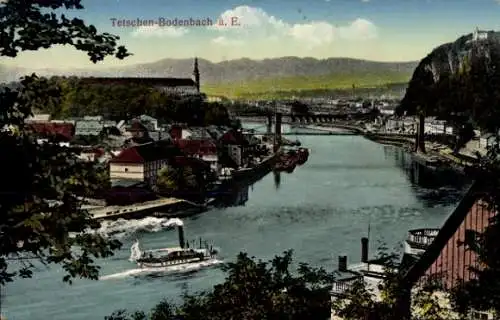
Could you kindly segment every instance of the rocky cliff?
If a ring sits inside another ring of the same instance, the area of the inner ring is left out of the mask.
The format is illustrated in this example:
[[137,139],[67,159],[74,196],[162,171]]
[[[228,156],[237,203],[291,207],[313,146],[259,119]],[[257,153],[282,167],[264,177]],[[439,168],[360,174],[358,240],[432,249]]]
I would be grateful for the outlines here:
[[[486,68],[493,68],[500,60],[500,32],[490,31],[476,31],[470,34],[462,36],[453,42],[444,44],[434,49],[432,52],[422,59],[415,69],[412,77],[408,85],[406,94],[398,110],[399,115],[404,112],[408,114],[414,114],[418,108],[425,108],[428,114],[433,113],[433,104],[438,100],[436,88],[441,81],[462,73],[478,72],[478,65],[486,66]],[[471,70],[473,64],[476,70]]]

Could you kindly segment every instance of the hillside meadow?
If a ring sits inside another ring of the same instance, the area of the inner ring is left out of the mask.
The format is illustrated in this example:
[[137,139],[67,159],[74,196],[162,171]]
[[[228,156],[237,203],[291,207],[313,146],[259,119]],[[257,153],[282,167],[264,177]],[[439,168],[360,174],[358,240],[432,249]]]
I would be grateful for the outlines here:
[[202,91],[211,96],[224,96],[230,98],[284,98],[292,96],[307,96],[338,92],[351,93],[354,84],[356,91],[366,89],[374,89],[377,91],[391,90],[394,85],[400,87],[409,81],[411,74],[400,72],[383,72],[385,73],[339,74],[334,74],[323,76],[301,76],[264,79],[249,81],[237,81],[228,83],[206,84],[202,84]]

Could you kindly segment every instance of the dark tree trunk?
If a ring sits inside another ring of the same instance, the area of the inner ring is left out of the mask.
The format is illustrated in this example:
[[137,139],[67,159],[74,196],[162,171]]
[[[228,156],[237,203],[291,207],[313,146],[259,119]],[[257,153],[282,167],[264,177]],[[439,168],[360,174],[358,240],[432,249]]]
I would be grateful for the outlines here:
[[406,320],[410,320],[411,318],[411,287],[409,288],[404,288],[399,295],[396,302],[395,306],[394,315],[394,319]]

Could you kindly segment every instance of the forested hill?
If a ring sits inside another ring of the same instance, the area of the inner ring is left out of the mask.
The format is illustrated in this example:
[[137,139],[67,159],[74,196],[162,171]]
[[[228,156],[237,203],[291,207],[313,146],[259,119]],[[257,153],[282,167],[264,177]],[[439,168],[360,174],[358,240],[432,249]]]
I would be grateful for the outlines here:
[[406,93],[397,111],[400,114],[407,112],[407,114],[414,114],[419,111],[423,111],[427,115],[434,115],[443,116],[453,114],[461,114],[480,122],[480,118],[485,116],[486,101],[494,101],[498,90],[496,84],[499,78],[500,66],[500,33],[493,31],[480,32],[479,39],[474,40],[474,35],[470,34],[459,37],[456,41],[444,44],[436,48],[432,52],[422,59],[414,71]]

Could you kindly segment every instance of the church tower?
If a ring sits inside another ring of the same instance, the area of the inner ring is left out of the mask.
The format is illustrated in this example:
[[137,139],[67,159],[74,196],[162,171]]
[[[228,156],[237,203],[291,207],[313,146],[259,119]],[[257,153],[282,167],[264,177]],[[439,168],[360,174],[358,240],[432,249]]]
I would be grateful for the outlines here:
[[196,84],[197,91],[199,94],[200,90],[200,76],[198,64],[198,59],[199,58],[195,57],[194,62],[194,67],[193,74],[194,80]]

